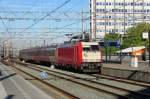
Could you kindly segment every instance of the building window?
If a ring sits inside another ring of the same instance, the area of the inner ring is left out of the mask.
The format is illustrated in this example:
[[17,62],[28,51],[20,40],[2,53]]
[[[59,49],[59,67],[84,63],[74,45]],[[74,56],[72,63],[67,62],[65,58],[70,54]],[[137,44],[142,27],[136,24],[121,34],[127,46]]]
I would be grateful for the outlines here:
[[110,19],[113,17],[109,16],[109,20]]
[[140,3],[140,6],[144,5],[142,4],[144,3]]
[[96,9],[96,12],[99,12],[99,9]]
[[149,9],[147,9],[147,13],[149,13],[150,11]]

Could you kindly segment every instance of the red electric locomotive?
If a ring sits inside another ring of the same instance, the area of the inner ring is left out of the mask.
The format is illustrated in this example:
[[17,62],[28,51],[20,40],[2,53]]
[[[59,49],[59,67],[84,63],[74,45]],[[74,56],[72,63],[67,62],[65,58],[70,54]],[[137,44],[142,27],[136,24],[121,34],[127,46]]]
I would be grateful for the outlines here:
[[63,66],[72,67],[79,70],[87,72],[95,72],[99,71],[102,64],[102,57],[100,49],[98,43],[94,42],[75,42],[77,43],[72,44],[74,43],[64,44],[57,47],[57,64]]
[[25,49],[20,51],[20,56],[19,56],[21,60],[26,60],[24,61],[30,60],[38,62],[48,62],[56,66],[56,67],[65,68],[72,68],[77,69],[83,72],[96,72],[100,71],[100,69],[102,65],[102,55],[101,51],[97,42],[84,42],[78,41],[80,42],[65,43],[60,45],[54,46],[43,47],[37,48]]

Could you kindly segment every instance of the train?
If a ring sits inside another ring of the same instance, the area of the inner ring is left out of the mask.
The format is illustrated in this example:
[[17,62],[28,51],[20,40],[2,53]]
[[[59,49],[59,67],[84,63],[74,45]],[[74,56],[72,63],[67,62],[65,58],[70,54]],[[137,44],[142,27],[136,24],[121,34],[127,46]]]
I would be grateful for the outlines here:
[[102,66],[102,53],[99,46],[98,42],[89,42],[77,41],[79,42],[63,43],[63,44],[47,46],[43,47],[39,47],[24,49],[19,51],[19,59],[23,61],[23,60],[26,61],[41,62],[50,63],[48,64],[53,65],[58,68],[71,68],[75,70],[78,70],[82,72],[100,72],[100,70]]

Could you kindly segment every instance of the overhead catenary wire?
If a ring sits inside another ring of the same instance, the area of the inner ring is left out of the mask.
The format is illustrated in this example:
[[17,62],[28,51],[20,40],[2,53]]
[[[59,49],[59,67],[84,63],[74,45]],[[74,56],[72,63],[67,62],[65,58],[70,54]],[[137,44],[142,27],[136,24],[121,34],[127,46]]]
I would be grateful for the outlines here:
[[[67,1],[62,4],[62,5],[55,9],[45,16],[43,17],[38,20],[35,20],[37,21],[33,23],[33,24],[23,30],[26,31],[28,29],[29,29],[38,23],[40,22],[38,21],[41,21],[45,19],[45,17],[49,16],[51,14],[57,10],[62,7],[67,3],[71,1],[72,0],[67,0]],[[63,26],[62,29],[64,29],[66,27],[76,24],[76,22],[74,23],[73,23]],[[77,22],[77,23],[78,23],[79,22]],[[59,27],[59,29],[60,29],[60,28]]]
[[[35,0],[33,3],[32,7],[36,5],[38,1],[39,0]],[[22,16],[24,16],[29,13],[26,13],[28,12],[24,13],[24,15]]]
[[49,13],[42,17],[38,20],[29,26],[24,30],[21,32],[24,32],[29,29],[33,27],[33,26],[37,24],[41,21],[45,19],[46,17],[50,16],[50,15],[58,10],[70,2],[72,0],[68,0],[66,1],[62,4],[53,10],[49,12]]
[[[70,24],[65,26],[64,27],[70,26]],[[39,21],[35,20],[37,21],[33,24],[35,24]],[[27,28],[23,29],[26,30]],[[65,4],[67,2],[66,0]],[[70,0],[68,0],[68,1],[69,1]],[[72,8],[72,7],[71,6],[71,8]],[[70,10],[70,9],[69,8],[69,10]],[[48,15],[47,14],[47,16],[48,16]],[[73,24],[72,23],[72,25],[73,25]],[[29,29],[30,28],[28,28],[28,29]],[[63,27],[63,29],[64,29],[64,28]]]
[[[55,28],[58,30],[64,29],[64,28],[77,24],[82,22],[80,21],[76,21],[78,22],[75,22],[65,25],[61,27]],[[89,19],[91,17],[88,17],[84,19],[87,21],[86,19]],[[57,32],[56,31],[51,31],[52,34],[54,32],[55,33]],[[64,34],[60,36],[65,36],[67,34]],[[60,33],[62,31],[58,32],[57,33]],[[63,33],[67,33],[68,31],[67,32],[63,32]],[[54,39],[57,39],[55,36]],[[75,32],[72,32],[73,33],[75,34]],[[79,34],[79,33],[80,32],[76,33]],[[71,33],[71,31],[69,32]],[[21,32],[20,31],[20,33],[21,33]],[[58,37],[58,36],[57,35],[57,37]],[[52,39],[52,38],[51,37],[51,39]]]
[[9,34],[9,32],[7,26],[6,26],[4,21],[3,20],[1,16],[0,15],[0,19],[4,27]]
[[[0,19],[4,27],[9,34],[9,32],[7,26],[6,27],[5,23],[2,18],[0,14]],[[3,0],[0,0],[1,3]]]
[[[49,28],[49,29],[56,29],[56,30],[61,30],[61,29],[75,29],[75,28],[65,28],[80,23],[80,20],[77,21],[70,24],[65,25],[61,27],[56,27],[56,28]],[[62,31],[56,32],[56,31],[51,31],[52,34],[54,32],[54,33],[60,33],[60,32],[65,33],[69,32],[67,31],[65,32],[63,31],[63,32]],[[22,32],[16,32],[15,31],[10,33],[22,33]],[[86,21],[89,20],[90,17],[85,18]],[[23,29],[23,30],[27,28],[16,28],[16,29]],[[76,28],[78,30],[82,28]],[[75,32],[72,32],[70,31],[70,33],[75,33]],[[12,30],[13,28],[10,28]],[[26,33],[25,31],[24,33]],[[44,34],[45,32],[43,32]],[[49,33],[48,31],[47,33]],[[30,30],[31,28],[29,29]],[[27,32],[30,33],[30,32]],[[15,29],[15,28],[14,28]],[[47,28],[48,29],[48,28]],[[42,32],[41,33],[42,33]],[[65,35],[65,34],[64,35]]]
[[[81,21],[79,22],[74,22],[70,24],[65,25],[61,27],[58,27],[57,31],[59,28],[59,30],[69,26],[70,26],[83,22]],[[59,37],[58,36],[53,38],[51,39],[58,39]],[[64,34],[60,36],[61,37],[67,35],[65,34]],[[84,18],[87,19],[91,17],[86,17],[88,18]],[[79,34],[78,32],[77,34]],[[74,32],[74,34],[75,34],[75,33]]]

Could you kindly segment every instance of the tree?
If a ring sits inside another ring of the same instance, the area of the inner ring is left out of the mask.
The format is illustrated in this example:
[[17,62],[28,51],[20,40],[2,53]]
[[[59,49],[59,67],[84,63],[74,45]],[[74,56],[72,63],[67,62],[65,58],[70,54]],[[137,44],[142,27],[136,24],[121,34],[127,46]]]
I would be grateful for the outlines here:
[[118,41],[119,37],[119,35],[117,34],[106,34],[104,38],[105,41]]
[[[119,35],[117,34],[106,34],[104,38],[104,41],[108,42],[109,41],[119,41]],[[119,49],[114,46],[108,46],[107,49],[109,53],[109,54],[113,54]],[[104,47],[103,52],[106,53],[106,48],[105,49]]]
[[[142,33],[144,32],[148,32],[150,29],[150,23],[138,23],[138,24],[133,27],[132,27],[128,29],[127,28],[127,33],[124,35],[122,35],[122,42],[121,49],[127,48],[133,46],[148,46],[148,40],[143,40],[142,37]],[[105,41],[120,41],[120,35],[118,34],[106,34],[104,38]],[[112,47],[110,48],[113,50],[112,53],[116,51],[117,49],[118,51],[118,48]]]
[[122,47],[125,48],[133,46],[147,46],[148,44],[148,40],[143,40],[142,37],[142,33],[144,32],[148,32],[150,29],[150,24],[148,23],[140,23],[135,26],[128,29],[126,34],[125,34],[123,38]]

